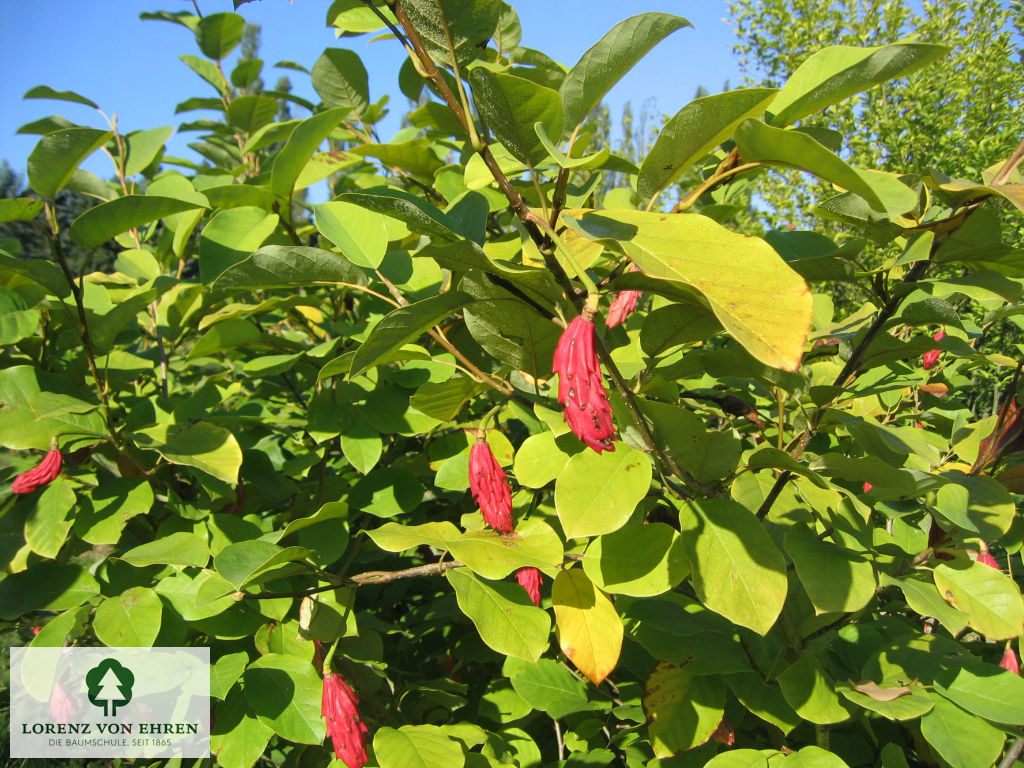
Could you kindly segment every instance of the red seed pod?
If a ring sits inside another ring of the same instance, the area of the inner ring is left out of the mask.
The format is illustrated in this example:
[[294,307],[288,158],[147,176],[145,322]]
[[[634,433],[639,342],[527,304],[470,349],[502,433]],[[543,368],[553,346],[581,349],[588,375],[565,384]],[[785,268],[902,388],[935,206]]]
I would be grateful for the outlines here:
[[718,743],[730,746],[735,745],[735,733],[734,728],[731,723],[727,719],[723,717],[716,729],[712,734],[711,739]]
[[355,693],[337,673],[327,672],[324,677],[321,714],[327,721],[327,735],[331,738],[336,757],[340,759],[350,768],[361,768],[368,760],[365,744],[368,730],[361,718],[358,709],[359,700]]
[[615,434],[610,405],[603,384],[600,368],[595,349],[595,327],[592,320],[593,312],[585,309],[583,314],[573,319],[563,333],[556,347],[553,360],[553,370],[559,375],[558,390],[558,401],[564,405],[564,419],[574,433],[587,445],[598,452],[615,450],[613,442]]
[[870,482],[864,481],[862,488],[862,493],[867,493],[871,491],[873,487],[873,486]]
[[1020,663],[1013,649],[1007,644],[1006,648],[999,664],[1000,667],[1020,676]]
[[982,541],[979,553],[977,557],[977,562],[979,562],[989,566],[997,570],[1002,570],[999,564],[991,554],[988,549],[986,544]]
[[56,478],[60,473],[63,461],[61,451],[52,448],[36,467],[16,477],[11,486],[11,491],[16,494],[26,494],[46,485]]
[[[639,299],[642,295],[642,291],[632,290],[628,290],[618,292],[610,307],[606,317],[606,327],[613,328],[622,324],[625,320],[635,309]],[[633,264],[628,271],[631,272],[637,272],[640,270]]]
[[543,576],[540,570],[534,567],[525,567],[517,570],[515,575],[518,583],[525,589],[533,603],[539,607],[541,600],[541,587]]
[[470,488],[487,525],[502,533],[511,533],[514,529],[512,513],[511,493],[507,477],[486,441],[481,436],[471,448],[469,460],[469,470]]
[[[936,364],[941,354],[941,350],[937,349],[932,349],[922,355],[922,367],[926,370],[928,370]],[[941,341],[945,336],[944,331],[940,330],[931,338],[936,341]]]
[[76,714],[74,705],[60,681],[54,683],[49,700],[49,708],[54,721],[59,724],[68,724],[71,718]]

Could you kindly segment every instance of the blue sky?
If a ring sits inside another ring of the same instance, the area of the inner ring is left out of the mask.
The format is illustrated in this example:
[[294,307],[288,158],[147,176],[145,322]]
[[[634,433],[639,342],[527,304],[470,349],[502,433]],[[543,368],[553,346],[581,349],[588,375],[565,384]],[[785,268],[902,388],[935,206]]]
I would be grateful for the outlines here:
[[[116,112],[121,132],[178,124],[210,113],[195,112],[174,115],[174,105],[190,97],[216,95],[176,57],[183,53],[201,55],[190,32],[180,25],[138,19],[141,11],[193,9],[188,0],[34,0],[7,0],[0,4],[0,24],[6,32],[0,55],[0,155],[21,173],[38,136],[14,134],[20,125],[56,113],[80,124],[106,128],[102,118],[89,107],[59,101],[23,100],[22,95],[35,85],[48,85],[58,90],[73,90],[94,100],[108,116]],[[536,48],[569,66],[618,21],[644,11],[663,11],[685,16],[694,26],[670,35],[616,86],[607,100],[616,123],[623,104],[631,99],[636,113],[644,99],[656,97],[658,111],[672,114],[689,102],[700,84],[717,93],[728,79],[735,85],[741,78],[732,51],[735,35],[725,19],[728,14],[727,0],[678,0],[671,2],[632,0],[521,0],[514,2],[523,26],[523,45]],[[271,88],[282,73],[291,77],[297,95],[318,101],[305,75],[272,67],[278,60],[291,59],[310,68],[324,47],[348,47],[360,54],[370,73],[371,99],[390,93],[392,113],[379,131],[383,141],[396,129],[408,103],[397,87],[397,72],[405,54],[395,40],[370,41],[373,35],[338,39],[324,23],[329,0],[255,0],[238,9],[248,21],[262,25],[263,80]],[[186,146],[200,134],[175,134],[169,143],[168,154],[195,157]],[[231,0],[197,0],[204,15],[233,9]],[[83,166],[104,177],[110,176],[109,160],[99,152]]]

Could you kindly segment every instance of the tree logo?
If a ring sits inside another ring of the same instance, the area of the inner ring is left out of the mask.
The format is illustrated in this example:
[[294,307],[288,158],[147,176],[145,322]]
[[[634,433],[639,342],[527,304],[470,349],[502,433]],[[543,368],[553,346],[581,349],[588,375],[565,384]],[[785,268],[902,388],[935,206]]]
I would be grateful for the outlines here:
[[123,666],[113,659],[106,659],[87,672],[86,677],[89,701],[96,706],[104,708],[104,716],[114,716],[118,707],[122,707],[130,702],[132,698],[132,687],[134,683],[134,674],[127,668]]

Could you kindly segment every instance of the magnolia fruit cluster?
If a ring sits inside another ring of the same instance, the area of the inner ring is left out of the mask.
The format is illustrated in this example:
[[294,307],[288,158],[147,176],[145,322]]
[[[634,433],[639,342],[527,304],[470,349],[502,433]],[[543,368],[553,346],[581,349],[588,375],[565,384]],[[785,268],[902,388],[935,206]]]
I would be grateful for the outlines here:
[[592,310],[587,306],[582,314],[573,319],[561,336],[555,350],[552,368],[558,375],[558,400],[564,407],[564,419],[571,429],[584,444],[598,452],[614,450],[613,440],[615,436],[610,404],[604,388],[599,362],[596,354],[595,329]]
[[331,738],[336,756],[349,768],[361,768],[368,760],[365,743],[368,729],[360,716],[358,709],[359,700],[349,685],[337,673],[327,672],[324,676],[324,682],[321,712],[327,723],[327,735]]
[[486,524],[500,533],[511,533],[514,528],[512,513],[511,492],[507,477],[483,436],[480,436],[471,448],[469,460],[469,476],[471,492],[480,509]]
[[[482,434],[470,449],[469,472],[471,492],[479,507],[486,524],[503,535],[514,532],[510,487],[507,476],[501,467]],[[541,599],[540,590],[542,580],[542,573],[536,567],[525,567],[517,570],[516,577],[518,583],[524,587],[533,603],[539,607]]]
[[30,493],[54,480],[60,473],[63,460],[61,452],[54,449],[49,451],[36,467],[16,477],[11,486],[11,491],[16,494],[26,494]]

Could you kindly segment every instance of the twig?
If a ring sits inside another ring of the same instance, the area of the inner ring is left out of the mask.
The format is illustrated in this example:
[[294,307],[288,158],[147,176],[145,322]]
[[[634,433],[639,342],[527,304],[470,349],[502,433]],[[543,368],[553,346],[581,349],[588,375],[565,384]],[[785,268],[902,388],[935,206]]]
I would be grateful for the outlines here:
[[1024,140],[1023,138],[1014,151],[1001,168],[993,178],[991,184],[995,185],[1004,183],[1009,176],[1024,159]]
[[1003,759],[998,765],[998,768],[1011,768],[1024,751],[1024,738],[1018,737],[1014,742]]
[[361,573],[341,580],[337,583],[303,590],[288,592],[265,592],[255,593],[235,592],[234,596],[236,600],[269,599],[307,596],[345,586],[361,586],[369,584],[384,584],[404,579],[428,576],[442,575],[446,571],[453,568],[464,567],[464,564],[456,561],[444,561],[397,571],[373,571]]

